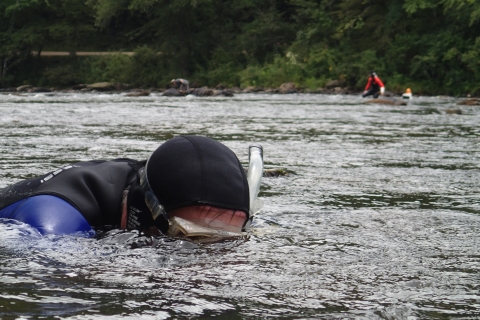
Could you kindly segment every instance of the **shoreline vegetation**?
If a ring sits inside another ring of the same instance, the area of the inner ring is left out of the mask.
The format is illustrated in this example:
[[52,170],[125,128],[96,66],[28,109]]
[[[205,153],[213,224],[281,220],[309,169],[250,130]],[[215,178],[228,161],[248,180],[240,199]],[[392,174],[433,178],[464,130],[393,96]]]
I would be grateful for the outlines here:
[[[164,95],[176,96],[187,95],[174,91],[170,86],[170,78],[176,78],[174,70],[162,73],[162,65],[171,58],[144,46],[135,51],[125,52],[82,52],[53,51],[31,52],[22,61],[22,69],[26,77],[17,86],[15,81],[0,81],[0,92],[97,91],[134,91],[132,95],[142,95],[142,92],[162,92],[166,91]],[[362,94],[368,74],[355,82],[347,81],[344,76],[339,75],[340,79],[322,77],[318,79],[305,79],[301,77],[307,66],[294,64],[277,59],[273,63],[262,66],[249,66],[243,70],[224,70],[212,72],[196,72],[189,79],[193,89],[188,93],[200,96],[230,95],[236,93],[253,93],[257,92],[272,93],[354,94]],[[402,96],[407,88],[413,88],[414,94],[428,96],[445,96],[473,98],[480,95],[447,90],[427,89],[421,82],[409,81],[407,77],[395,82],[388,78],[384,82],[387,88],[385,97]],[[219,79],[217,72],[223,74]]]
[[[280,86],[276,88],[266,88],[249,86],[245,88],[216,86],[215,88],[202,87],[198,88],[191,88],[187,91],[180,91],[175,88],[139,88],[126,84],[107,82],[88,84],[80,84],[68,87],[37,87],[30,85],[23,85],[18,87],[0,88],[0,94],[44,93],[108,93],[112,94],[117,93],[125,93],[126,96],[133,97],[137,97],[148,96],[152,93],[157,93],[163,96],[176,97],[180,97],[190,95],[201,97],[213,97],[217,96],[232,97],[236,94],[251,93],[276,94],[329,94],[352,95],[361,95],[361,92],[355,90],[350,88],[337,86],[339,81],[332,81],[324,88],[320,88],[317,90],[312,90],[296,87],[294,83],[284,83]],[[406,105],[409,103],[401,98],[403,93],[386,91],[385,94],[377,99],[365,99],[365,103],[374,103],[398,105]],[[447,96],[445,97],[459,98],[457,105],[473,106],[480,105],[480,98],[467,96],[459,97]],[[447,110],[447,113],[462,114],[457,110]]]
[[136,88],[167,88],[171,79],[184,78],[195,88],[272,88],[276,90],[284,83],[294,83],[297,90],[322,93],[340,89],[344,92],[362,92],[369,74],[375,70],[390,92],[401,93],[410,87],[415,95],[469,97],[480,97],[480,2],[460,0],[406,0],[384,1],[344,0],[267,0],[257,1],[235,0],[185,0],[178,1],[132,0],[119,1],[105,0],[5,0],[0,3],[0,88],[4,89],[26,85],[48,88],[70,88],[79,84],[91,84],[104,82],[127,83]]
[[[294,83],[285,83],[277,88],[266,88],[250,86],[242,89],[238,87],[232,87],[228,88],[221,86],[214,88],[203,87],[199,88],[191,88],[187,91],[180,91],[175,88],[134,88],[127,84],[105,82],[90,84],[82,84],[76,85],[66,88],[54,88],[36,87],[29,85],[25,85],[17,87],[4,88],[0,88],[0,95],[4,94],[23,95],[26,93],[39,93],[52,94],[56,92],[63,93],[92,93],[125,94],[126,97],[142,97],[149,96],[153,93],[168,97],[183,97],[190,95],[201,97],[232,97],[237,94],[259,93],[268,94],[331,94],[354,95],[359,95],[362,93],[348,88],[334,87],[339,83],[333,80],[328,87],[317,90],[306,90],[302,88],[297,88]],[[404,99],[401,93],[393,93],[387,90],[384,95],[377,98],[364,99],[363,103],[368,104],[377,104],[397,106],[407,106],[409,103],[409,99]],[[458,97],[444,96],[450,98],[458,98],[456,106],[480,106],[480,98],[464,97]],[[444,110],[444,114],[457,115],[461,115],[465,112],[458,108]],[[275,169],[271,176],[283,175],[283,172],[276,172]],[[438,114],[443,112],[436,111]]]
[[[45,93],[47,94],[56,92],[65,93],[102,93],[113,94],[124,93],[128,97],[141,97],[150,96],[151,93],[156,93],[168,97],[183,97],[190,95],[201,97],[232,97],[237,94],[253,93],[274,94],[330,94],[359,95],[362,93],[348,88],[337,87],[339,81],[332,81],[327,87],[316,90],[310,90],[296,87],[294,83],[284,83],[277,88],[266,88],[250,86],[242,89],[238,87],[228,87],[218,86],[215,88],[202,87],[198,88],[191,88],[187,91],[180,91],[175,88],[135,88],[127,84],[105,82],[90,84],[82,84],[76,85],[66,88],[55,88],[35,87],[31,85],[25,85],[17,87],[4,88],[0,88],[0,94],[8,94],[21,95],[25,93]],[[409,99],[402,99],[402,93],[394,93],[387,90],[384,95],[376,99],[370,98],[366,98],[363,103],[368,104],[377,104],[397,106],[405,106],[409,104]],[[480,106],[480,98],[470,97],[455,97],[460,98],[455,105],[462,106]],[[460,115],[464,113],[461,109],[455,108],[445,110],[445,114]]]
[[[124,92],[131,96],[147,96],[153,92],[161,93],[165,96],[185,96],[191,94],[197,96],[230,96],[241,93],[275,93],[282,94],[305,93],[330,94],[361,94],[361,92],[345,87],[340,87],[338,81],[332,81],[324,88],[319,88],[316,90],[298,87],[292,82],[282,84],[278,87],[273,88],[269,88],[250,86],[244,88],[236,87],[228,87],[221,85],[211,88],[205,86],[201,87],[193,87],[186,91],[180,91],[175,88],[168,86],[164,88],[147,87],[135,87],[128,84],[109,82],[104,82],[89,84],[81,84],[65,87],[38,87],[30,85],[24,85],[16,87],[0,88],[0,93],[37,93],[60,92],[68,93],[81,92],[102,92],[107,93],[120,92]],[[400,93],[395,94],[390,92],[386,92],[386,96],[402,95]]]

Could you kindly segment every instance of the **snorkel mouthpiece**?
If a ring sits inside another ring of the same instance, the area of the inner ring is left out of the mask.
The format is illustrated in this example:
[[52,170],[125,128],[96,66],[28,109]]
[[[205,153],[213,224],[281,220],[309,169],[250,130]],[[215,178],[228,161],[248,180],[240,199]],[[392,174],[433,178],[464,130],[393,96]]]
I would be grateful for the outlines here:
[[249,146],[249,166],[247,175],[247,179],[249,187],[250,207],[250,221],[255,214],[261,209],[262,203],[256,200],[259,192],[261,181],[263,174],[263,169],[264,165],[263,160],[263,147],[259,144],[253,144]]

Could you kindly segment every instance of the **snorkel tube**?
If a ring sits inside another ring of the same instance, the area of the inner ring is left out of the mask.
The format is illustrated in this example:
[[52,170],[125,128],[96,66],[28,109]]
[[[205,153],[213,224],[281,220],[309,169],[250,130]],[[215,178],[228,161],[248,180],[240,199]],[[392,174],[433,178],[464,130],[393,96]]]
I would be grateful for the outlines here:
[[249,187],[250,205],[250,221],[256,213],[260,210],[263,204],[257,197],[259,192],[262,176],[263,178],[263,169],[264,165],[263,160],[263,147],[259,144],[253,144],[249,146],[249,166],[247,175],[247,179]]

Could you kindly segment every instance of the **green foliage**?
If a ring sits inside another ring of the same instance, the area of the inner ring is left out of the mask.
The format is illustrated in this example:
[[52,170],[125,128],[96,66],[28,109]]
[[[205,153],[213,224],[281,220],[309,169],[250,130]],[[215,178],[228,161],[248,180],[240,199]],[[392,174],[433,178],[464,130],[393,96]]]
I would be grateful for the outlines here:
[[412,14],[422,10],[434,8],[438,6],[440,2],[441,1],[435,0],[405,0],[405,2],[403,6],[406,12]]
[[218,85],[236,86],[240,86],[241,81],[240,74],[239,76],[240,71],[239,67],[232,63],[227,63],[219,65],[214,69],[196,71],[194,80],[201,86],[205,85],[211,87],[215,87]]
[[252,86],[260,86],[270,88],[277,87],[286,82],[299,82],[303,72],[301,66],[296,63],[294,56],[288,55],[287,59],[277,56],[271,64],[267,64],[262,67],[258,65],[250,66],[239,73],[241,86],[243,87]]
[[45,68],[42,78],[37,83],[33,82],[29,82],[39,85],[46,86],[56,86],[65,87],[74,85],[79,83],[83,83],[82,79],[79,75],[78,68],[77,70],[78,65],[74,62],[70,61],[69,63],[62,63],[58,65],[54,66],[49,66]]
[[173,78],[169,69],[168,68],[169,63],[167,55],[157,53],[157,52],[147,47],[141,47],[135,50],[135,53],[129,66],[129,73],[130,79],[126,81],[126,82],[136,86],[140,86],[144,85],[151,86],[160,86]]
[[87,0],[86,4],[94,9],[96,13],[95,25],[101,27],[99,28],[104,28],[109,25],[114,17],[116,17],[126,10],[126,6],[128,5],[128,0]]
[[[276,87],[285,82],[293,82],[305,88],[316,89],[333,80],[341,80],[342,84],[362,91],[369,71],[375,70],[386,84],[388,90],[401,92],[408,86],[416,92],[446,94],[480,94],[480,27],[480,0],[337,0],[33,0],[2,0],[0,6],[0,85],[6,86],[26,83],[67,86],[77,83],[108,81],[128,83],[134,86],[166,86],[171,78],[183,77],[198,85],[256,86]],[[31,52],[51,51],[136,51],[132,57],[120,54],[93,57],[45,58],[32,57]]]
[[172,77],[171,71],[168,70],[168,61],[166,57],[147,47],[141,47],[136,49],[133,56],[129,56],[121,54],[116,54],[105,56],[94,57],[88,58],[84,64],[90,69],[86,72],[85,83],[102,82],[109,82],[124,83],[139,87],[146,86],[157,87],[164,86]]
[[112,54],[114,55],[103,56],[88,58],[86,64],[90,66],[90,69],[87,75],[86,83],[103,82],[113,82],[126,83],[129,78],[129,71],[131,63],[131,57],[121,54]]

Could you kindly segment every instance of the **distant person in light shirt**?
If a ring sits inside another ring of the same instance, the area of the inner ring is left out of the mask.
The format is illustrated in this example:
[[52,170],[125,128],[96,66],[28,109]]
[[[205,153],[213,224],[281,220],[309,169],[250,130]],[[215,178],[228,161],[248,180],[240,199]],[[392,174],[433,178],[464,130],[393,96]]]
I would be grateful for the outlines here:
[[182,92],[188,92],[189,90],[189,84],[188,80],[187,80],[179,78],[177,79],[172,79],[171,82],[172,86]]

